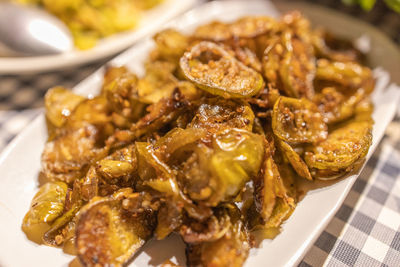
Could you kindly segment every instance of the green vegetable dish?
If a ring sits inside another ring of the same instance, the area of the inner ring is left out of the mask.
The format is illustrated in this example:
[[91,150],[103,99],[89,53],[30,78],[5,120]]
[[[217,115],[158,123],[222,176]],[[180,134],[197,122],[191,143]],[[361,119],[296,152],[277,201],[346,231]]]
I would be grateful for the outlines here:
[[22,223],[22,230],[35,242],[62,248],[66,252],[77,256],[84,266],[124,266],[151,237],[160,240],[173,233],[181,236],[186,245],[187,266],[242,266],[256,242],[257,235],[272,238],[273,234],[279,233],[282,223],[289,218],[300,198],[299,183],[336,179],[359,167],[367,154],[372,138],[372,105],[369,97],[375,85],[371,70],[360,62],[364,56],[348,42],[337,38],[322,30],[314,30],[300,12],[291,12],[277,20],[267,17],[245,17],[231,23],[213,22],[199,27],[189,36],[170,29],[154,35],[155,46],[145,63],[145,74],[140,78],[125,67],[106,67],[101,93],[88,99],[60,87],[50,89],[45,97],[48,138],[42,154],[42,172],[45,179]]
[[75,46],[79,49],[84,50],[94,47],[100,39],[111,35],[117,33],[131,30],[137,27],[143,14],[143,12],[160,4],[164,0],[11,0],[11,1],[23,4],[36,6],[44,9],[64,22],[69,29],[74,39]]

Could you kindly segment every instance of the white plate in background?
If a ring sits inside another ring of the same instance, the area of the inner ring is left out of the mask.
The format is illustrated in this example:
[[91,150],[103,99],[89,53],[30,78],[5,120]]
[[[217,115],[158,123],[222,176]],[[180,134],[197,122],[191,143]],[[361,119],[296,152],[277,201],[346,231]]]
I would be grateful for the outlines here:
[[[40,115],[8,146],[0,157],[0,226],[0,266],[8,267],[31,266],[67,266],[73,257],[65,254],[59,249],[34,244],[26,238],[20,227],[24,215],[28,210],[30,202],[37,189],[37,180],[40,168],[40,157],[47,136],[44,116]],[[260,248],[252,249],[244,266],[292,266],[299,262],[307,250],[322,231],[340,206],[358,175],[354,175],[331,185],[310,191],[298,205],[292,216],[284,223],[282,233],[273,240],[265,240]],[[212,2],[198,7],[177,19],[169,25],[181,30],[189,31],[198,25],[216,19],[228,21],[246,15],[262,14],[277,15],[276,10],[266,1],[245,1],[236,1]],[[373,116],[376,122],[373,132],[373,141],[368,157],[370,157],[383,135],[386,127],[391,121],[396,109],[400,93],[394,86],[385,90],[388,83],[388,75],[381,71],[375,71],[376,75],[380,77],[377,84],[378,93],[373,94],[373,100],[376,106]],[[148,243],[131,264],[133,266],[159,265],[167,259],[172,259],[182,265],[185,263],[184,254],[184,246],[177,236],[172,235],[165,240]],[[110,62],[115,65],[126,65],[134,71],[139,73],[143,71],[142,64],[153,45],[151,39],[145,39]],[[97,93],[102,83],[102,70],[99,70],[76,87],[75,92],[85,95]],[[374,39],[375,44],[385,46],[385,42]],[[392,54],[387,54],[385,60],[393,60]],[[359,32],[353,31],[354,37],[358,37]]]
[[134,30],[114,34],[108,37],[101,39],[95,47],[87,50],[75,50],[61,54],[44,56],[22,57],[0,57],[0,74],[29,74],[42,72],[59,70],[99,60],[113,55],[124,50],[145,36],[153,35],[156,31],[170,20],[188,10],[197,3],[202,2],[197,0],[164,0],[164,2],[153,8],[143,13],[138,25]]

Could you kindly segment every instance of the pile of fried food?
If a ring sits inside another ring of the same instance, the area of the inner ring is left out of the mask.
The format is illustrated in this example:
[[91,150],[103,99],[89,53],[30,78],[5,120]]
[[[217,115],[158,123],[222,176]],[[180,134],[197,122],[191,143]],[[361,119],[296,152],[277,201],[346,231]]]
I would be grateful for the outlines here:
[[42,172],[49,182],[41,186],[21,226],[30,239],[61,247],[68,253],[76,254],[84,266],[119,266],[127,263],[146,241],[153,237],[160,240],[172,233],[180,234],[186,245],[187,266],[240,266],[244,263],[255,240],[254,232],[273,233],[290,216],[299,200],[298,182],[303,180],[334,179],[357,168],[366,155],[372,140],[372,105],[369,96],[375,86],[371,70],[361,64],[362,54],[348,42],[334,37],[323,30],[312,30],[308,21],[297,12],[291,12],[278,20],[267,17],[244,17],[232,23],[213,22],[199,27],[189,37],[169,28],[154,36],[155,46],[145,64],[145,74],[141,79],[124,67],[107,67],[100,95],[86,99],[60,87],[49,90],[45,98],[49,137],[42,155]]
[[124,31],[131,30],[136,27],[141,17],[142,11],[152,8],[164,0],[11,0],[18,3],[34,5],[43,8],[63,21],[68,27],[74,39],[75,46],[79,49],[89,49],[95,46],[99,39],[103,38],[116,33]]

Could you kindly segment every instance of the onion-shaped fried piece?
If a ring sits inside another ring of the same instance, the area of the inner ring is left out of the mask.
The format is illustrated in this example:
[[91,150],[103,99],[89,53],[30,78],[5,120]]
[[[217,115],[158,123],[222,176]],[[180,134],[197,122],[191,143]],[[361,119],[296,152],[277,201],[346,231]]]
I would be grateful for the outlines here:
[[225,98],[238,98],[249,97],[255,95],[263,88],[264,84],[262,76],[257,72],[252,69],[247,67],[242,63],[236,59],[221,46],[211,42],[203,41],[196,45],[188,52],[184,53],[180,60],[180,66],[186,78],[194,83],[200,88],[212,94],[221,96]]
[[240,60],[243,64],[261,73],[262,69],[262,65],[256,54],[251,50],[247,47],[235,46],[234,49],[235,54],[236,58]]
[[318,107],[320,111],[323,116],[326,123],[334,123],[342,121],[349,118],[354,115],[357,104],[359,102],[365,97],[365,93],[364,89],[360,88],[353,94],[347,96],[343,94],[333,87],[324,87],[321,92],[315,95],[313,101]]
[[134,166],[130,163],[131,162],[108,159],[103,159],[97,163],[97,167],[99,172],[105,177],[109,178],[110,180],[113,179],[132,174],[135,169],[136,166]]
[[188,108],[189,104],[179,90],[174,90],[172,94],[169,98],[163,98],[158,102],[149,106],[147,109],[148,113],[144,116],[137,122],[131,126],[130,140],[142,137],[143,135],[147,135],[151,134],[155,132],[166,125],[174,120]]
[[137,161],[134,144],[117,150],[112,154],[101,160],[96,163],[96,168],[97,172],[109,182],[113,184],[121,180],[128,181],[137,169]]
[[226,42],[233,38],[237,39],[240,38],[254,38],[261,35],[269,33],[269,32],[278,30],[278,25],[277,21],[272,18],[264,16],[248,16],[239,19],[229,24],[217,21],[212,22],[198,27],[193,35],[195,39],[203,40],[207,40],[217,42]]
[[188,128],[184,129],[180,128],[174,128],[162,137],[155,143],[154,148],[168,163],[169,160],[173,161],[177,161],[174,154],[175,152],[179,152],[187,146],[193,144],[206,137],[207,133],[206,129],[200,128]]
[[78,104],[74,111],[72,113],[67,119],[66,128],[78,129],[83,127],[88,124],[97,125],[105,125],[111,121],[111,110],[106,98],[103,96],[97,96],[91,99],[87,99]]
[[209,167],[209,162],[214,150],[202,143],[197,143],[183,148],[175,154],[174,160],[179,162],[172,162],[173,165],[177,165],[178,172],[177,177],[182,189],[193,201],[200,202],[205,201],[210,198],[210,197],[213,192],[212,188],[215,187],[215,183],[210,182],[211,175]]
[[76,179],[74,182],[73,187],[73,198],[75,199],[71,199],[71,202],[76,202],[76,201],[81,199],[85,201],[88,201],[94,197],[100,195],[99,192],[100,180],[100,176],[96,170],[95,166],[91,166],[85,175],[85,176],[80,179]]
[[127,74],[131,72],[124,66],[117,67],[109,65],[106,65],[104,75],[103,81],[102,94],[104,89],[109,83],[110,83],[114,81],[114,80]]
[[305,155],[305,161],[310,168],[313,168],[325,170],[326,169],[335,171],[351,169],[352,165],[357,161],[365,157],[372,142],[372,132],[371,134],[372,124],[368,121],[351,121],[331,132],[326,140],[312,147]]
[[284,55],[279,68],[279,73],[285,93],[289,96],[297,98],[304,97],[311,99],[314,94],[313,81],[315,74],[315,59],[312,52],[312,48],[305,43],[300,41],[299,39],[293,38],[287,32],[283,36],[283,41],[286,47],[287,51]]
[[356,89],[360,88],[364,89],[366,93],[370,93],[373,89],[375,84],[371,69],[370,69],[355,62],[332,62],[328,60],[324,59],[320,59],[317,61],[316,80],[329,81],[334,82],[340,85]]
[[188,37],[175,30],[171,29],[166,29],[156,34],[153,38],[155,42],[157,47],[155,51],[156,51],[157,55],[157,59],[161,59],[164,60],[178,63],[179,58],[182,56],[189,44]]
[[40,187],[38,192],[37,192],[32,200],[30,209],[26,214],[23,220],[22,229],[29,238],[35,242],[40,243],[42,242],[42,236],[44,232],[48,230],[52,222],[62,215],[64,208],[68,185],[62,182],[48,182]]
[[314,57],[311,45],[293,36],[292,31],[285,31],[279,36],[275,36],[267,40],[267,45],[263,55],[262,62],[263,72],[264,76],[272,85],[277,86],[288,96],[297,98],[304,97],[311,99],[314,94],[313,81],[315,74],[315,57]]
[[298,190],[297,189],[297,179],[298,175],[291,166],[289,162],[279,162],[275,160],[276,164],[278,167],[279,172],[282,179],[283,184],[286,190],[287,195],[295,201],[293,202],[297,202],[299,194]]
[[231,226],[231,221],[228,213],[225,208],[217,208],[212,216],[205,221],[201,222],[188,218],[183,224],[180,228],[179,232],[185,242],[191,244],[198,244],[202,242],[210,242],[218,240],[226,234]]
[[154,214],[147,212],[137,213],[133,213],[124,209],[122,205],[123,200],[128,197],[129,189],[125,192],[122,190],[109,197],[98,197],[94,198],[87,204],[80,211],[76,228],[76,244],[78,256],[81,262],[86,266],[121,266],[126,263],[151,236],[154,228]]
[[[96,196],[107,196],[115,192],[121,187],[132,186],[136,180],[132,178],[137,176],[130,173],[122,176],[112,176],[113,174],[121,175],[122,170],[117,166],[112,166],[118,170],[111,171],[106,168],[103,171],[98,168],[98,164],[92,164],[85,176],[80,179],[75,180],[73,187],[71,202],[73,203],[80,200],[87,201],[91,199]],[[125,166],[126,162],[123,162]]]
[[[160,177],[165,180],[174,179],[174,174],[170,167],[159,159],[155,153],[152,145],[146,142],[136,142],[135,145],[136,153],[138,164],[138,173],[140,178],[145,181],[148,182],[155,178]],[[175,190],[178,190],[178,188],[171,187],[172,191],[167,194],[171,196],[179,193]],[[156,190],[161,188],[152,188]]]
[[61,216],[54,221],[49,229],[43,236],[43,240],[45,244],[53,246],[58,246],[65,242],[65,238],[63,234],[63,230],[66,229],[67,224],[71,224],[73,228],[75,224],[76,223],[72,221],[75,219],[75,216],[81,207],[83,202],[79,201],[72,205],[72,207]]
[[268,220],[271,215],[275,205],[276,201],[276,194],[274,189],[275,187],[276,180],[280,178],[278,169],[271,156],[268,156],[265,160],[261,169],[260,174],[255,180],[254,201],[255,207],[261,218],[264,222]]
[[[112,76],[112,80],[105,82],[102,91],[106,98],[113,112],[113,121],[118,127],[125,128],[132,122],[136,121],[144,114],[145,104],[140,102],[138,98],[137,86],[138,80],[137,76],[130,72],[124,67],[123,71],[115,67],[111,67],[106,71],[105,77]],[[118,69],[115,72],[114,69]]]
[[229,129],[217,134],[213,140],[214,153],[210,159],[209,166],[211,174],[210,181],[210,185],[213,192],[207,201],[208,205],[215,206],[222,201],[228,201],[237,195],[246,182],[258,173],[264,153],[264,144],[262,136],[244,130],[236,129]]
[[308,167],[301,157],[300,156],[289,144],[284,141],[278,140],[278,143],[280,148],[287,159],[291,165],[298,175],[309,180],[313,180],[311,175]]
[[230,215],[230,226],[226,233],[220,238],[214,241],[199,243],[201,244],[189,244],[186,249],[187,261],[188,266],[224,267],[225,266],[239,267],[243,265],[249,253],[250,247],[249,240],[249,236],[241,220],[238,209],[235,207],[229,211]]
[[316,105],[312,102],[306,99],[297,99],[285,97],[280,97],[274,105],[272,116],[272,128],[275,135],[279,138],[290,143],[312,143],[321,141],[326,139],[328,133],[327,131],[327,127]]
[[288,205],[294,209],[294,200],[288,196],[287,191],[280,175],[278,167],[275,162],[268,147],[266,147],[265,157],[260,171],[258,175],[254,179],[254,199],[255,209],[260,217],[260,222],[263,226],[268,222],[272,215],[273,215],[277,205],[277,201],[280,199]]
[[99,132],[97,128],[91,125],[76,130],[68,131],[63,135],[58,137],[54,140],[47,143],[46,144],[42,154],[42,169],[47,178],[54,180],[64,181],[70,183],[76,179],[82,177],[88,169],[91,162],[101,157],[107,152],[107,148],[97,148],[96,145],[98,138]]
[[293,211],[294,211],[295,205],[292,198],[277,198],[276,203],[271,215],[268,220],[262,227],[266,229],[271,228],[279,228],[282,223],[289,218]]
[[188,198],[183,194],[176,180],[176,172],[172,169],[164,162],[160,158],[156,153],[151,145],[145,142],[136,142],[136,151],[138,162],[138,172],[139,176],[143,181],[143,185],[151,188],[159,192],[165,196],[172,199],[180,205],[182,205],[191,217],[201,220],[203,220],[211,215],[211,210],[203,205],[196,205]]
[[67,117],[69,117],[78,104],[84,100],[84,97],[77,95],[66,89],[62,87],[55,87],[48,90],[45,96],[46,117],[51,124],[56,127],[60,127],[64,125],[66,121]]
[[266,47],[263,54],[262,61],[262,72],[268,83],[272,84],[275,87],[281,84],[279,73],[279,69],[281,64],[281,59],[285,51],[284,47],[279,36],[273,36],[266,40]]
[[295,10],[293,11],[288,12],[281,17],[281,21],[283,25],[283,27],[288,28],[303,42],[308,44],[310,43],[310,39],[311,29],[310,21],[303,16],[299,11]]
[[250,131],[252,130],[254,120],[255,116],[250,106],[243,101],[237,100],[232,100],[217,98],[206,98],[201,103],[198,108],[192,121],[189,126],[198,129],[205,129],[212,133],[216,133],[221,130],[227,128],[233,128],[244,129]]
[[169,98],[178,84],[178,81],[171,72],[176,68],[172,63],[164,61],[157,61],[153,62],[146,63],[146,73],[144,77],[139,79],[137,87],[140,102],[150,104],[159,102],[163,98]]

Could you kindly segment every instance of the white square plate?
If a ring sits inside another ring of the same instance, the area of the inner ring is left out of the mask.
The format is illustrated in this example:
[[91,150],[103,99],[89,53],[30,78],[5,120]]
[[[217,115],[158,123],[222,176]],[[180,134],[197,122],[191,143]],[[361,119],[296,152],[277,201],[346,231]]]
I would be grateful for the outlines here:
[[[39,246],[29,241],[21,230],[21,223],[24,215],[28,210],[31,200],[37,189],[37,182],[40,169],[40,157],[47,136],[44,116],[40,115],[8,146],[0,157],[0,176],[0,266],[8,267],[31,266],[67,266],[73,257],[65,254],[59,249],[43,246]],[[297,263],[325,227],[341,204],[359,174],[354,174],[343,180],[308,192],[304,199],[299,203],[293,214],[283,226],[283,232],[273,240],[265,240],[260,248],[252,249],[245,266],[292,266]],[[268,1],[242,1],[211,2],[198,7],[175,20],[171,24],[167,25],[186,32],[191,30],[196,26],[215,19],[227,21],[246,15],[262,14],[274,16],[279,14],[276,10]],[[386,127],[392,119],[395,113],[400,93],[395,86],[387,86],[389,80],[388,74],[380,70],[376,70],[375,75],[379,78],[373,98],[375,105],[373,117],[376,121],[373,132],[373,143],[368,155],[368,159],[377,146],[384,133]],[[130,265],[136,266],[157,265],[170,258],[182,265],[185,263],[184,254],[184,246],[177,236],[173,235],[163,241],[150,241]],[[139,74],[143,72],[142,63],[153,46],[152,40],[148,39],[139,43],[112,61],[112,65],[126,65],[135,72]],[[99,91],[102,80],[102,70],[99,70],[76,87],[75,92],[85,95],[93,94]],[[386,45],[378,40],[385,38],[379,35],[376,45]],[[387,54],[388,61],[394,54]],[[354,32],[354,37],[361,33]]]

